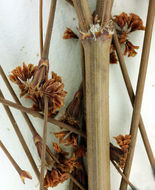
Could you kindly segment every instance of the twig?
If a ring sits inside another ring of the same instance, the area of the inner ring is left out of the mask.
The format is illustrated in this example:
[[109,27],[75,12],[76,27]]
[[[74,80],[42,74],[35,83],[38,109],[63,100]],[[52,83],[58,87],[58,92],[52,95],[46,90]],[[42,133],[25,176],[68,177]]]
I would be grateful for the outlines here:
[[[30,114],[35,117],[42,119],[44,118],[43,114],[38,113],[37,111],[33,111],[32,109],[24,107],[24,106],[14,103],[8,100],[4,100],[6,99],[0,97],[0,101],[2,104],[10,106],[23,112],[26,113]],[[72,126],[59,121],[53,118],[48,118],[48,122],[56,125],[62,128],[64,128],[77,134],[81,135],[81,136],[86,138],[86,134]]]
[[[35,173],[38,179],[39,179],[40,173],[39,175],[39,171],[31,154],[31,152],[30,152],[28,147],[22,135],[16,122],[13,115],[12,114],[12,113],[9,108],[9,107],[4,105],[5,111],[6,111],[9,118],[15,131],[22,146],[28,158]],[[3,94],[2,93],[0,89],[0,97],[4,98]]]
[[73,3],[79,20],[80,31],[81,29],[83,32],[87,32],[89,29],[90,28],[90,24],[94,23],[93,22],[93,19],[88,5],[88,1],[86,0],[73,0]]
[[122,177],[124,180],[124,182],[125,180],[127,184],[131,186],[130,187],[134,190],[138,190],[137,189],[127,178],[120,169],[117,165],[112,159],[111,161],[112,163],[116,169]]
[[[129,147],[129,152],[125,167],[124,172],[128,179],[129,177],[132,163],[135,147],[137,134],[138,130],[138,126],[140,118],[140,114],[142,101],[144,88],[145,82],[149,56],[152,34],[154,20],[155,4],[155,0],[150,0],[149,3],[148,13],[147,18],[145,34],[144,39],[142,54],[140,68],[139,73],[137,86],[135,99],[134,102],[134,107],[132,117],[131,127],[130,129],[131,139],[131,143]],[[120,190],[125,190],[127,189],[127,185],[125,181],[122,179],[121,183]]]
[[[113,38],[113,40],[116,50],[118,56],[119,62],[121,69],[124,80],[127,88],[128,92],[132,105],[134,105],[134,100],[135,98],[134,93],[130,79],[130,77],[129,77],[125,62],[124,57],[122,53],[121,48],[116,31],[115,32]],[[154,157],[149,141],[145,128],[142,118],[141,116],[140,118],[139,127],[141,134],[145,147],[150,163],[153,169],[155,168],[155,161]]]
[[42,14],[43,6],[43,1],[41,0],[39,0],[39,29],[40,43],[40,55],[42,55],[43,47],[43,12]]
[[44,109],[44,120],[43,135],[42,147],[41,158],[41,168],[40,183],[40,190],[43,190],[44,188],[44,176],[45,162],[46,146],[47,132],[47,128],[48,112],[48,99],[46,95],[44,98],[44,106],[45,104]]
[[41,56],[43,59],[48,59],[49,50],[51,37],[52,33],[53,26],[55,13],[57,0],[52,0],[51,2],[50,11],[48,24],[47,29],[45,41],[43,49],[43,52]]
[[[18,98],[9,82],[0,64],[0,76],[1,74],[3,81],[4,79],[4,82],[8,89],[11,95],[17,104],[21,105],[22,107],[21,103]],[[37,133],[32,124],[32,123],[26,113],[22,112],[21,112],[24,118],[28,125],[31,132],[33,136],[37,135]]]
[[[15,104],[12,102],[10,104],[10,101],[0,98],[0,103],[2,99],[2,103],[4,103],[4,104],[9,106],[14,107],[13,105]],[[49,149],[47,146],[46,149],[53,159],[54,160],[58,163],[59,163],[59,161],[55,156]],[[74,178],[72,175],[72,180]],[[14,105],[18,105],[18,106],[20,105],[16,104]],[[28,107],[27,109],[29,109]],[[31,109],[31,111],[32,111],[32,110]],[[75,179],[74,180],[75,182]],[[77,184],[78,184],[78,183],[77,182]]]
[[10,161],[15,169],[19,175],[23,183],[25,184],[24,178],[25,180],[25,178],[32,179],[32,178],[28,172],[24,170],[22,170],[15,160],[13,158],[4,145],[0,139],[0,146]]
[[[6,103],[5,105],[11,106],[17,109],[18,106],[18,108],[22,113],[31,131],[34,137],[35,136],[37,135],[37,133],[32,124],[29,118],[26,113],[28,113],[34,116],[34,117],[37,117],[43,119],[44,117],[43,115],[38,113],[37,116],[36,115],[37,112],[33,111],[30,109],[22,106],[19,100],[13,90],[8,80],[7,79],[5,74],[0,65],[0,73],[2,76],[5,82],[5,83],[7,86],[11,94],[15,100],[15,101],[19,103],[20,104],[16,104],[12,102],[8,101],[3,98],[0,97],[0,100],[4,101],[3,104],[4,102]],[[80,131],[69,125],[64,124],[63,122],[58,122],[60,121],[54,120],[56,121],[55,126],[56,124],[56,123],[61,125],[58,126],[61,127],[71,131],[80,135],[86,138],[85,132],[84,134],[82,131]],[[46,148],[48,152],[51,156],[56,162],[59,162],[57,158],[55,156],[49,149],[47,146]],[[38,173],[37,177],[40,181],[40,174],[38,169],[37,168],[38,172],[36,171],[35,170],[36,175]],[[52,123],[50,117],[48,122]],[[74,181],[77,181],[76,185],[77,183],[78,185],[78,180],[74,179]],[[33,115],[31,112],[31,111],[35,113]],[[71,174],[72,178],[74,178],[73,176],[72,176]],[[25,110],[25,114],[24,112]]]

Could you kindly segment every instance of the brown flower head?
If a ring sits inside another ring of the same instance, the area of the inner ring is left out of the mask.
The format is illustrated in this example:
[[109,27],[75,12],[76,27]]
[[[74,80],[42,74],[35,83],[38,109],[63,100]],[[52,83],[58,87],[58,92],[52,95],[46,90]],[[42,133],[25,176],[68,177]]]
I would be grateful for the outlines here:
[[139,46],[135,46],[128,40],[130,33],[131,33],[138,30],[145,30],[142,19],[137,15],[132,13],[131,12],[128,16],[127,14],[123,12],[123,13],[119,15],[115,15],[113,20],[116,26],[116,30],[118,34],[120,44],[125,45],[125,48],[124,55],[127,55],[128,53],[128,57],[133,56],[134,56],[138,53],[134,50],[139,48]]
[[76,160],[78,159],[77,155],[73,152],[73,153],[72,157],[68,159],[68,157],[67,159],[68,153],[64,152],[60,146],[56,143],[53,143],[53,147],[56,153],[56,156],[59,161],[58,163],[55,163],[55,165],[50,172],[50,170],[47,171],[44,181],[44,185],[46,188],[50,187],[54,187],[58,185],[60,183],[62,183],[70,177],[70,173],[72,173],[74,169],[75,168],[79,168],[80,166],[79,162]]
[[64,33],[63,39],[78,39],[78,37],[70,28],[66,28],[66,29]]
[[21,91],[20,97],[21,96],[25,95],[28,91],[27,83],[28,85],[30,78],[31,80],[37,68],[37,66],[32,65],[34,64],[30,64],[27,66],[23,61],[23,68],[20,66],[16,67],[15,69],[10,72],[13,73],[9,75],[9,79],[14,83],[18,85]]
[[44,102],[43,97],[45,94],[48,98],[49,102],[49,116],[51,116],[55,115],[60,108],[64,106],[64,99],[66,95],[66,91],[64,91],[64,85],[62,82],[61,77],[56,74],[56,73],[52,72],[52,77],[53,78],[49,79],[48,78],[49,65],[47,60],[40,60],[39,65],[36,67],[31,64],[30,63],[27,67],[23,62],[23,68],[20,66],[13,70],[11,75],[9,75],[10,80],[19,86],[19,87],[21,91],[21,96],[27,95],[24,97],[31,99],[34,103],[32,107],[33,110],[39,111],[43,111],[44,109]]
[[70,174],[68,173],[63,173],[60,171],[59,170],[59,169],[52,168],[52,170],[50,171],[48,170],[45,177],[44,181],[44,185],[46,188],[50,187],[54,187],[58,185],[60,183],[62,183],[70,177]]
[[116,147],[110,143],[110,158],[116,162],[123,170],[127,159],[128,153],[129,143],[130,145],[131,139],[131,135],[127,135],[123,136],[124,135],[120,135],[116,137],[114,137],[114,138],[119,146],[120,146],[120,148]]
[[131,141],[131,135],[127,135],[123,136],[124,135],[120,135],[116,137],[113,138],[116,140],[116,141],[118,145],[119,145],[123,152],[128,152],[129,145]]

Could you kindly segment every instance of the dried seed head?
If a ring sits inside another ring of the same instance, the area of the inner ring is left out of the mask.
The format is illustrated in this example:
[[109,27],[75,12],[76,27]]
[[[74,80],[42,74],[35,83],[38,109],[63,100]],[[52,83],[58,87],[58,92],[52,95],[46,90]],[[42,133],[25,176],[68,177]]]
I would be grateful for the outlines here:
[[60,108],[64,106],[64,100],[67,93],[64,89],[64,85],[62,82],[61,77],[56,74],[56,73],[52,72],[52,78],[48,80],[48,75],[49,65],[47,60],[40,60],[39,65],[36,67],[31,64],[30,63],[27,67],[23,62],[23,68],[20,67],[20,66],[13,70],[11,75],[9,75],[10,80],[19,86],[19,87],[21,91],[20,97],[21,96],[27,95],[24,97],[31,99],[34,103],[32,107],[33,110],[39,111],[43,111],[44,109],[44,102],[43,97],[45,94],[48,98],[49,102],[49,116],[54,116]]
[[145,30],[145,26],[144,28],[142,19],[137,15],[132,13],[131,12],[128,16],[127,14],[123,12],[123,13],[119,15],[115,15],[113,20],[116,26],[116,31],[117,31],[120,44],[125,45],[125,48],[124,55],[128,55],[128,57],[132,56],[132,57],[136,55],[138,53],[135,50],[139,48],[139,46],[135,46],[130,42],[128,38],[129,38],[130,33],[139,30]]

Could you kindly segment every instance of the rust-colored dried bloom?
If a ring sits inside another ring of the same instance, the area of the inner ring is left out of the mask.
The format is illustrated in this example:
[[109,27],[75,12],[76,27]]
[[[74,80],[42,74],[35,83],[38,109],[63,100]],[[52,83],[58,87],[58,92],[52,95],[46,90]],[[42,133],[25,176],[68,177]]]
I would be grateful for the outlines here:
[[[70,103],[66,109],[65,114],[60,118],[60,122],[61,121],[65,123],[73,126],[77,128],[79,128],[81,119],[82,111],[82,107],[83,89],[82,84],[81,84],[79,89],[78,90],[75,94],[73,99]],[[69,131],[60,131],[62,132],[54,133],[54,134],[58,139],[59,137],[59,142],[60,144],[63,143],[67,146],[72,145],[74,146],[74,149],[77,145],[78,135]]]
[[131,141],[131,135],[127,135],[123,136],[124,135],[120,135],[116,137],[113,138],[117,141],[117,143],[123,151],[124,152],[128,152],[129,145]]
[[123,170],[127,159],[128,153],[129,143],[130,145],[131,139],[131,135],[127,135],[123,136],[124,135],[120,135],[116,137],[113,138],[117,141],[117,143],[120,147],[122,149],[120,149],[116,147],[111,144],[110,143],[111,155],[111,159],[112,159],[117,162],[118,166],[119,165]]
[[56,156],[59,161],[59,163],[55,163],[55,165],[50,172],[50,170],[47,171],[44,181],[44,185],[46,188],[50,187],[54,187],[58,185],[60,183],[62,183],[70,177],[70,173],[72,173],[74,169],[75,168],[79,168],[80,166],[79,162],[77,161],[78,157],[74,151],[72,157],[68,159],[68,157],[67,159],[68,153],[64,152],[60,146],[56,143],[53,143],[53,147],[56,153]]
[[47,188],[51,187],[55,187],[60,183],[62,183],[69,178],[70,174],[68,173],[63,173],[57,169],[53,168],[52,168],[51,172],[50,170],[47,171],[44,181],[44,186]]
[[37,66],[32,65],[34,64],[30,64],[26,65],[23,61],[23,68],[20,66],[16,67],[15,69],[10,72],[13,73],[9,75],[9,79],[14,83],[18,85],[21,91],[20,97],[21,96],[25,95],[28,91],[27,83],[28,85],[30,78],[31,80],[37,68]]
[[32,179],[32,178],[29,172],[22,170],[20,174],[20,177],[23,183],[25,184],[25,178]]
[[139,46],[134,46],[130,41],[126,40],[125,44],[125,48],[124,55],[127,55],[128,53],[128,57],[133,57],[138,53],[134,50],[137,49],[139,48]]
[[78,138],[77,134],[73,133],[69,131],[63,131],[59,132],[53,134],[59,139],[59,143],[62,144],[62,143],[66,146],[73,145],[75,148],[77,146],[77,142]]
[[130,42],[128,38],[129,38],[130,33],[139,30],[145,30],[142,19],[137,15],[132,13],[131,12],[128,16],[127,14],[123,12],[123,13],[119,15],[115,15],[113,20],[116,25],[116,30],[118,34],[120,44],[124,44],[125,46],[125,48],[124,55],[128,55],[129,56],[127,57],[134,56],[138,53],[134,50],[139,48],[139,46],[135,46]]
[[78,39],[79,38],[71,29],[67,27],[64,33],[63,39]]
[[30,63],[27,67],[23,62],[23,68],[20,66],[13,70],[11,75],[9,75],[10,80],[19,86],[19,87],[21,91],[20,97],[21,96],[27,95],[24,97],[31,99],[34,103],[32,107],[33,110],[38,111],[43,111],[44,109],[44,103],[43,96],[45,95],[48,97],[49,105],[48,104],[49,110],[49,116],[51,116],[55,115],[60,108],[64,106],[64,99],[66,95],[66,91],[64,91],[64,85],[62,82],[61,77],[56,74],[56,73],[52,72],[52,77],[53,78],[49,79],[48,78],[49,67],[48,60],[40,60],[39,65],[36,67],[31,64]]

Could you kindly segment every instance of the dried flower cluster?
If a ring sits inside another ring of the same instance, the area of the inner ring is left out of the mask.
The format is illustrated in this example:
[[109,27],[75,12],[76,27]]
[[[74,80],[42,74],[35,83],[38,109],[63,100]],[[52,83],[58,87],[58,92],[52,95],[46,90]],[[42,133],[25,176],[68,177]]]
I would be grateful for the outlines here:
[[[114,16],[113,21],[115,23],[118,36],[120,44],[125,46],[124,55],[128,55],[128,57],[133,57],[137,54],[136,49],[140,48],[139,47],[132,44],[130,40],[129,42],[129,37],[130,33],[131,33],[138,30],[145,30],[142,19],[137,15],[132,13],[131,12],[128,16],[124,11],[122,14]],[[110,51],[110,63],[112,64],[116,64],[118,60],[116,55],[115,48],[112,43]],[[68,27],[64,33],[63,39],[67,39],[76,38],[77,40],[78,36],[69,28]],[[95,15],[94,20],[94,24],[95,26],[100,25],[100,20],[99,20],[97,15]],[[84,34],[86,38],[90,36],[89,32],[88,34]],[[100,35],[98,32],[97,35]]]
[[120,166],[123,170],[127,159],[128,153],[129,143],[130,145],[131,139],[131,135],[127,135],[123,136],[124,135],[120,135],[116,137],[114,137],[114,138],[119,146],[120,146],[121,149],[120,149],[116,147],[111,144],[111,149],[114,150],[115,150],[115,154],[113,155],[111,156],[113,156],[113,160],[115,160],[119,166]]
[[43,98],[45,94],[48,98],[49,102],[49,116],[51,116],[55,115],[58,110],[63,106],[64,106],[64,99],[66,95],[66,91],[64,91],[64,85],[60,76],[56,76],[58,75],[52,71],[52,75],[51,79],[48,79],[48,61],[40,60],[38,67],[31,64],[27,66],[24,62],[23,64],[23,68],[19,66],[13,70],[9,76],[9,79],[14,83],[18,85],[21,91],[20,97],[25,96],[25,98],[27,98],[31,99],[34,103],[32,107],[33,110],[38,111],[43,111],[44,109],[44,102]]
[[119,15],[115,15],[113,20],[116,26],[116,30],[118,34],[120,44],[125,45],[125,48],[124,55],[128,55],[128,57],[135,56],[137,54],[136,49],[140,48],[138,47],[140,46],[136,46],[131,43],[128,38],[131,33],[138,30],[145,30],[142,19],[137,15],[132,13],[131,12],[128,16],[124,11],[123,13]]
[[[72,158],[68,158],[69,153],[68,152],[64,152],[61,147],[57,143],[53,143],[53,147],[55,151],[55,154],[59,162],[54,164],[54,166],[51,171],[49,169],[47,172],[45,178],[45,187],[54,187],[60,183],[62,183],[69,178],[71,173],[74,171],[79,172],[79,176],[83,176],[83,167],[80,161],[80,160],[85,154],[84,147],[82,146],[78,146],[78,138],[77,134],[67,131],[62,131],[53,134],[59,139],[59,143],[64,145],[67,146],[72,145],[73,147],[73,153],[71,157]],[[60,120],[71,125],[79,128],[79,126],[81,115],[81,107],[82,91],[82,87],[80,87],[78,91],[76,93],[73,99],[69,105],[68,106],[64,115]]]
[[70,177],[70,175],[74,170],[76,168],[78,169],[82,167],[78,161],[79,158],[85,154],[81,148],[77,149],[73,153],[71,157],[72,158],[67,158],[68,154],[69,154],[68,152],[64,152],[60,146],[56,143],[53,143],[53,147],[55,151],[55,154],[59,162],[55,162],[55,163],[51,170],[48,170],[45,177],[44,184],[46,188],[50,187],[54,187],[58,185],[60,183],[62,183]]

